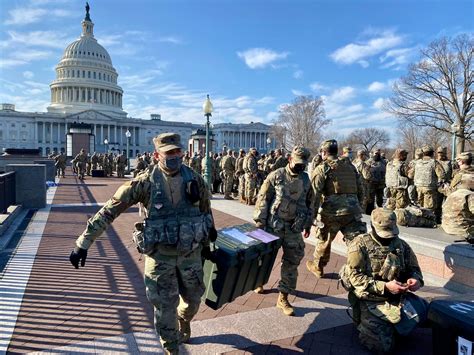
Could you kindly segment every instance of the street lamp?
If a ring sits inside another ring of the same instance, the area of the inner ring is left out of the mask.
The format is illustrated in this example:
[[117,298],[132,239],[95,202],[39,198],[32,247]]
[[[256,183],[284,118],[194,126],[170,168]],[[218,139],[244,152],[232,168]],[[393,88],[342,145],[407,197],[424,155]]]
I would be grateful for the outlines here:
[[267,145],[267,154],[270,150],[270,146],[272,141],[270,137],[268,137],[266,141]]
[[109,143],[107,138],[105,138],[104,141],[105,149],[105,153],[109,152],[108,151],[108,143]]
[[453,122],[453,123],[451,126],[452,132],[452,161],[454,161],[456,157],[456,145],[457,135],[456,135],[459,128],[459,127],[460,126]]
[[206,145],[205,149],[206,163],[206,169],[204,178],[209,188],[211,185],[211,162],[209,158],[208,159],[209,155],[210,123],[210,117],[212,116],[213,106],[210,100],[209,95],[207,95],[207,98],[203,105],[203,111],[206,118]]
[[130,168],[129,151],[129,141],[131,136],[131,132],[127,129],[126,133],[125,133],[127,140],[127,147],[126,151],[127,163],[127,174],[131,173],[130,172]]

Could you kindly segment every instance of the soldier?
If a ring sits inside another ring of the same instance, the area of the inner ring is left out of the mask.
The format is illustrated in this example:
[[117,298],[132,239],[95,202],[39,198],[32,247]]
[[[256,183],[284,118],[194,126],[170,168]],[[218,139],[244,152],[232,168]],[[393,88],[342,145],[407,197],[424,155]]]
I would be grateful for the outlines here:
[[[282,241],[283,253],[281,271],[281,278],[278,286],[279,296],[276,306],[282,310],[285,315],[290,316],[294,315],[294,310],[288,299],[288,294],[295,294],[298,272],[297,268],[304,256],[305,244],[302,237],[309,237],[312,220],[312,191],[309,177],[304,171],[310,154],[308,150],[302,147],[295,147],[292,152],[289,163],[285,168],[280,168],[268,175],[260,190],[253,217],[257,227],[278,235]],[[262,293],[264,288],[258,287],[256,292]]]
[[444,170],[445,174],[445,182],[449,183],[451,181],[453,174],[452,162],[448,159],[447,154],[447,147],[438,147],[437,150],[437,156],[436,160],[441,164]]
[[367,157],[367,152],[364,150],[357,150],[357,157],[352,163],[356,168],[360,176],[362,191],[363,198],[361,202],[361,206],[362,212],[366,213],[368,201],[370,173],[370,169],[368,164],[366,163]]
[[183,164],[189,167],[190,166],[190,162],[191,160],[189,151],[186,151],[183,157]]
[[80,180],[84,180],[84,176],[86,168],[87,156],[84,149],[81,149],[80,153],[76,155],[75,159],[74,157],[76,167],[79,177]]
[[187,342],[191,334],[190,322],[198,311],[204,289],[201,253],[204,247],[208,250],[209,238],[215,239],[216,235],[210,206],[209,193],[201,176],[182,164],[182,148],[179,135],[172,133],[162,133],[153,140],[156,148],[154,155],[159,163],[150,167],[142,174],[130,181],[125,182],[99,212],[88,221],[87,227],[77,240],[73,251],[70,256],[70,260],[74,267],[84,266],[90,246],[121,213],[137,203],[142,203],[146,209],[146,217],[144,223],[136,223],[135,237],[139,242],[139,249],[145,253],[145,284],[147,297],[154,307],[155,329],[167,354],[178,354],[178,342]]
[[227,152],[223,151],[223,156],[220,162],[220,166],[221,170],[224,180],[223,182],[224,186],[224,199],[233,200],[231,195],[233,183],[235,168],[235,163],[232,155],[232,151]]
[[422,148],[423,158],[416,161],[415,163],[409,171],[409,177],[414,180],[414,185],[416,189],[417,197],[417,201],[420,206],[436,212],[438,200],[437,193],[438,195],[438,186],[444,181],[445,177],[444,169],[440,163],[433,159],[434,149],[430,146],[427,145]]
[[108,157],[106,153],[102,154],[101,153],[100,160],[102,169],[104,172],[104,176],[107,177],[109,176],[109,169],[110,169],[109,165],[109,161]]
[[243,166],[245,173],[245,200],[247,205],[255,205],[256,183],[257,175],[258,171],[257,158],[258,153],[256,148],[251,148],[244,161]]
[[238,192],[239,202],[244,203],[245,201],[245,173],[243,167],[244,160],[245,156],[245,151],[244,149],[240,149],[239,154],[239,156],[236,161],[235,173],[235,177],[238,181]]
[[92,166],[91,157],[90,153],[87,153],[86,168],[86,172],[87,176],[91,176],[91,172]]
[[442,222],[441,226],[446,233],[456,235],[462,236],[474,243],[474,174],[463,174],[457,187],[457,189],[448,196],[442,207]]
[[269,166],[271,171],[275,171],[275,170],[286,166],[288,162],[287,158],[285,157],[283,148],[279,148],[281,149],[277,149],[275,155],[275,162]]
[[352,162],[353,158],[353,155],[352,148],[348,146],[344,147],[343,148],[343,153],[341,157],[346,159],[350,162]]
[[216,153],[213,154],[212,165],[212,173],[213,177],[212,182],[213,180],[212,187],[212,193],[218,193],[219,189],[220,179],[219,175],[220,171],[220,167],[218,165],[218,159],[219,155]]
[[116,158],[117,176],[117,177],[122,178],[126,177],[125,176],[125,170],[127,166],[127,159],[123,153],[122,153]]
[[201,165],[202,159],[199,153],[195,151],[194,156],[191,161],[191,166],[190,166],[196,173],[201,174]]
[[56,173],[58,177],[63,176],[61,177],[65,177],[65,173],[66,165],[67,158],[63,152],[62,152],[58,155],[54,157],[55,161]]
[[408,165],[406,161],[408,153],[405,149],[398,149],[394,152],[393,160],[387,163],[386,170],[386,184],[388,192],[386,206],[388,208],[393,210],[397,208],[401,209],[406,207],[411,203],[408,194],[408,186],[409,182],[408,175]]
[[322,163],[322,158],[320,154],[316,154],[313,158],[311,162],[308,167],[308,173],[310,177],[313,171],[314,171],[316,167]]
[[96,170],[98,166],[99,161],[98,156],[98,155],[95,151],[91,157],[92,170]]
[[474,174],[474,166],[472,166],[472,154],[469,152],[463,152],[456,157],[456,161],[459,168],[452,180],[449,187],[449,191],[451,192],[457,189],[463,175],[466,174]]
[[381,158],[381,153],[380,149],[376,149],[373,153],[371,158],[367,161],[370,171],[369,186],[367,208],[366,214],[370,214],[376,204],[378,207],[382,207],[383,203],[383,197],[385,185],[385,164]]
[[270,172],[270,166],[275,163],[275,151],[273,150],[271,150],[266,159],[264,165],[265,176],[267,176]]
[[371,217],[372,231],[355,238],[348,248],[347,264],[343,266],[340,273],[342,284],[349,292],[348,297],[353,310],[353,319],[359,331],[359,341],[371,351],[389,352],[393,349],[397,333],[407,335],[410,331],[405,321],[401,321],[405,299],[408,299],[418,316],[418,320],[422,321],[426,319],[427,303],[422,299],[411,293],[416,291],[423,286],[423,277],[415,254],[407,243],[398,237],[398,231],[395,214],[392,210],[378,208],[373,210]]
[[147,166],[144,160],[143,156],[139,156],[138,159],[136,167],[134,171],[134,177],[135,177],[142,172],[145,171],[145,170]]
[[345,159],[337,158],[338,148],[336,140],[326,140],[320,147],[320,151],[323,161],[313,172],[311,176],[311,181],[314,192],[314,214],[317,214],[321,203],[321,210],[319,211],[320,225],[317,229],[316,234],[317,244],[315,249],[313,261],[307,261],[307,269],[320,279],[324,276],[324,267],[329,263],[332,242],[339,231],[341,231],[347,244],[358,234],[366,232],[366,226],[361,220],[360,202],[363,198],[360,178],[355,167]]

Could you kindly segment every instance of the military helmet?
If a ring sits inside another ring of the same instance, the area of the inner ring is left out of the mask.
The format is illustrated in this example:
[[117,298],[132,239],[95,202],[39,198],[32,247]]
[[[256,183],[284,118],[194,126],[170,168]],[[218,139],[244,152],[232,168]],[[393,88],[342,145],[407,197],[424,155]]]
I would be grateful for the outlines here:
[[372,211],[371,216],[371,223],[376,233],[379,237],[388,239],[398,236],[399,230],[397,226],[397,222],[396,215],[393,210],[382,208],[377,208]]
[[330,154],[336,155],[338,151],[338,145],[336,140],[332,139],[331,140],[327,140],[320,144],[320,151],[325,151],[329,153]]
[[463,152],[459,153],[456,157],[456,160],[472,160],[472,153],[470,152]]
[[343,153],[348,153],[352,152],[352,148],[348,146],[344,146],[346,147],[343,147]]
[[439,146],[436,151],[438,153],[447,154],[447,147],[443,147]]
[[296,164],[307,164],[310,154],[309,150],[301,146],[295,146],[292,151],[291,155],[292,161]]
[[434,152],[434,148],[433,147],[429,145],[426,145],[422,147],[422,153],[427,153]]

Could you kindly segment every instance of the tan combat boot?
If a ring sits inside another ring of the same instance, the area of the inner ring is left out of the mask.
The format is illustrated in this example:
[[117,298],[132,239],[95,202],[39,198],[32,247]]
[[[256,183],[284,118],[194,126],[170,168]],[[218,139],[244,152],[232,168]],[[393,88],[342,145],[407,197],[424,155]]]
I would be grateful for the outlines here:
[[259,286],[253,291],[258,294],[262,294],[264,293],[264,289],[263,286]]
[[324,275],[323,268],[321,268],[315,265],[314,261],[307,260],[309,261],[306,262],[306,266],[308,270],[312,273],[318,278],[323,278]]
[[280,292],[276,306],[276,307],[281,309],[286,316],[293,316],[294,314],[294,310],[288,300],[288,294],[286,293]]
[[187,343],[189,340],[191,336],[191,332],[190,321],[187,321],[179,317],[178,316],[179,328],[179,339],[180,343]]
[[234,200],[234,198],[230,195],[228,194],[224,196],[224,199],[229,200]]

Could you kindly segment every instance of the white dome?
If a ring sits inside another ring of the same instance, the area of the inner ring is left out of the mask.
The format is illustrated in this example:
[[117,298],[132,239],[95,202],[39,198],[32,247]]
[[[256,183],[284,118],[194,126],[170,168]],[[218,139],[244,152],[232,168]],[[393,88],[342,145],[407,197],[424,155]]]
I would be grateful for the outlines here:
[[89,10],[86,6],[86,16],[82,23],[82,32],[81,37],[67,46],[59,63],[56,68],[56,78],[51,84],[51,104],[47,110],[52,112],[75,113],[92,109],[123,117],[127,115],[122,109],[122,100],[123,90],[117,83],[118,74],[112,64],[110,56],[104,47],[100,45],[94,37],[93,30],[94,25],[89,17]]

